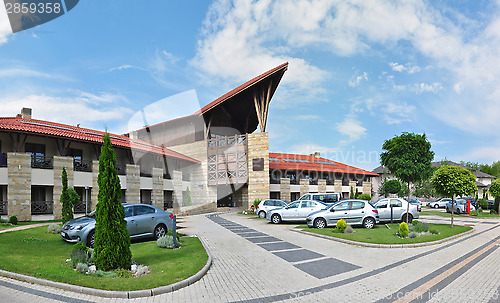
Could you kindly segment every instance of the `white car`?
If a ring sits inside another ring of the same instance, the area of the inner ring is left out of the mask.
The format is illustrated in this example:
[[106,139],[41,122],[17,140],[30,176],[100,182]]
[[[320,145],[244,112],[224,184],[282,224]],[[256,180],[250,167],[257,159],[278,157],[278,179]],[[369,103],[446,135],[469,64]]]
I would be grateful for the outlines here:
[[255,211],[261,219],[262,218],[266,218],[268,211],[277,208],[287,207],[287,202],[281,200],[273,199],[268,199],[260,202],[257,206]]
[[299,199],[300,200],[313,200],[318,201],[324,203],[332,204],[336,203],[342,199],[342,195],[339,193],[307,193],[302,195]]
[[450,198],[442,198],[438,200],[433,202],[429,202],[426,206],[438,209],[436,208],[445,208],[447,203],[452,201],[451,200]]
[[330,206],[330,205],[318,201],[308,200],[298,200],[291,203],[285,207],[281,208],[275,209],[268,211],[266,218],[273,223],[278,224],[284,221],[301,221],[306,222],[306,217],[313,212],[324,209]]
[[378,211],[379,218],[380,222],[386,222],[391,220],[391,206],[392,208],[392,215],[393,221],[397,221],[406,222],[407,210],[408,210],[408,222],[411,223],[413,219],[418,219],[420,214],[419,209],[417,205],[410,204],[408,209],[408,203],[406,200],[399,198],[384,198],[379,200],[373,204]]

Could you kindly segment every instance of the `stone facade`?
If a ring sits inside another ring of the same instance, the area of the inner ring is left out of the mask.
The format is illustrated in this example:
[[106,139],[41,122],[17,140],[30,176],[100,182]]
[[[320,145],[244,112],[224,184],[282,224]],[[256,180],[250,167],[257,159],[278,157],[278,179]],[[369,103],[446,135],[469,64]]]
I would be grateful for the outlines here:
[[326,193],[326,180],[324,179],[318,179],[318,192],[321,193]]
[[19,221],[31,221],[31,155],[23,153],[8,153],[7,161],[8,173],[8,191],[7,195],[8,203],[8,217],[15,216],[17,217]]
[[372,185],[371,182],[365,182],[367,181],[363,182],[362,187],[362,192],[363,194],[367,194],[371,196],[372,193],[371,192]]
[[140,190],[140,165],[128,164],[126,166],[126,203],[141,203]]
[[[354,193],[356,192],[356,188],[357,184],[356,181],[349,181],[349,192],[351,192],[351,188],[352,188]],[[348,197],[351,198],[355,198],[353,197]]]
[[342,180],[334,180],[334,191],[337,193],[342,193]]
[[281,178],[280,181],[280,199],[285,201],[290,202],[291,200],[290,180],[289,178]]
[[53,194],[53,212],[55,220],[60,220],[62,217],[62,205],[60,200],[63,188],[62,183],[62,174],[63,166],[66,170],[68,179],[68,188],[73,187],[74,174],[73,165],[74,165],[72,157],[68,157],[54,156],[53,159],[54,181]]
[[300,179],[299,183],[300,185],[300,196],[302,196],[304,194],[309,192],[309,185],[310,183],[309,179]]
[[164,194],[163,190],[164,186],[163,175],[163,169],[159,168],[153,168],[152,171],[152,185],[151,204],[156,207],[162,209],[164,209]]
[[182,172],[180,171],[173,171],[172,178],[173,176],[173,185],[174,189],[173,194],[173,206],[174,210],[178,211],[183,206],[183,197],[182,176]]
[[[270,191],[269,168],[269,141],[268,143],[269,136],[267,132],[263,132],[259,133],[247,134],[248,154],[248,199],[246,204],[243,200],[243,209],[248,209],[255,199],[261,199],[259,200],[269,199]],[[253,159],[257,159],[260,158],[264,158],[264,170],[260,171],[253,171]]]
[[99,165],[99,161],[95,160],[93,161],[92,162],[92,179],[91,200],[91,210],[94,211],[96,210],[96,206],[98,202],[98,196],[99,188],[98,183]]
[[188,156],[201,162],[200,166],[194,166],[190,173],[190,178],[191,188],[190,186],[192,205],[201,205],[213,203],[217,201],[217,186],[208,186],[207,140],[193,143],[167,147],[170,149]]

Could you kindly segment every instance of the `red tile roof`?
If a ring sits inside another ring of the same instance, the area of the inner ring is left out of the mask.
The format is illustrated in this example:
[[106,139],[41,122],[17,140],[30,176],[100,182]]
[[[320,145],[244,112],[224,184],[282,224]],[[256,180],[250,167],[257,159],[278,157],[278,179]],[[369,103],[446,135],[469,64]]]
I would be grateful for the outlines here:
[[[307,155],[276,153],[269,153],[270,160],[269,164],[269,169],[292,170],[313,171],[356,174],[368,176],[378,176],[378,174],[358,168],[337,162],[324,158]],[[285,159],[290,159],[294,162],[283,160]],[[271,160],[273,158],[279,161]]]
[[[46,121],[33,119],[27,120],[17,117],[0,117],[0,131],[19,132],[29,134],[43,135],[51,137],[68,139],[73,140],[101,144],[105,133],[100,131],[78,127]],[[125,136],[110,134],[111,142],[113,146],[128,149],[134,149],[163,155],[199,164],[200,161],[168,149],[148,143],[144,141],[131,139]]]

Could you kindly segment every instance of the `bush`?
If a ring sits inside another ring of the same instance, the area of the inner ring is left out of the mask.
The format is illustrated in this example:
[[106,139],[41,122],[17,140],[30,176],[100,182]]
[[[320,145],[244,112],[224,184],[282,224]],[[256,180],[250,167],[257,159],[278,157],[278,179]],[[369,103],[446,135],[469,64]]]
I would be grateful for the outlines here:
[[481,208],[487,208],[488,204],[488,203],[487,199],[481,198],[483,199],[479,199],[476,201],[476,205],[477,205]]
[[476,210],[470,212],[470,216],[478,216],[479,214],[480,213]]
[[491,209],[490,212],[490,214],[496,214],[497,212],[493,209]]
[[344,233],[345,233],[349,234],[354,232],[353,227],[352,229],[351,225],[347,225],[345,229],[344,228]]
[[13,225],[17,225],[18,224],[18,220],[17,216],[11,216],[9,219],[9,223]]
[[116,269],[112,272],[116,273],[117,276],[121,278],[128,278],[132,277],[132,273],[128,270],[124,269]]
[[[173,237],[173,231],[171,230],[167,232],[166,235],[167,236]],[[180,236],[178,232],[176,232],[177,243],[181,243],[179,242],[180,240]]]
[[371,196],[368,194],[361,194],[357,196],[357,199],[365,200],[369,201],[371,200]]
[[48,227],[47,232],[51,234],[60,234],[62,230],[60,226],[61,225],[55,224],[50,224]]
[[429,231],[429,226],[427,223],[423,223],[419,221],[415,220],[411,223],[410,230],[410,231],[418,233],[421,233]]
[[337,228],[338,232],[343,233],[345,229],[347,226],[346,222],[344,221],[346,220],[341,219],[337,222],[336,226],[336,230]]
[[89,261],[88,260],[88,249],[86,245],[82,242],[78,242],[71,248],[70,257],[73,268],[76,268],[79,263],[82,263],[88,265]]
[[406,222],[402,222],[399,226],[399,236],[403,238],[405,238],[407,237],[409,232],[409,228]]
[[171,249],[175,248],[175,245],[172,236],[163,236],[158,239],[157,242],[158,247],[163,248],[167,248]]
[[430,229],[429,231],[430,233],[435,235],[439,234],[439,231],[435,229]]
[[89,270],[89,266],[87,264],[83,263],[78,263],[76,266],[76,271],[82,273],[87,273]]
[[408,238],[416,238],[418,236],[417,232],[413,231],[408,234]]

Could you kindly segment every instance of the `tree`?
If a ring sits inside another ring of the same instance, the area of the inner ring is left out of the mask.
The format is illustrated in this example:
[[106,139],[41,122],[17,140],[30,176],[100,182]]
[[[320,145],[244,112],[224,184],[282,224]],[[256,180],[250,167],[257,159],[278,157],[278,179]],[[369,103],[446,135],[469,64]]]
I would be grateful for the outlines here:
[[398,193],[401,189],[401,183],[397,180],[389,180],[385,182],[384,187],[384,191],[390,194],[394,194]]
[[63,188],[61,193],[60,202],[62,205],[62,222],[63,224],[73,219],[74,218],[73,211],[73,203],[69,192],[68,191],[68,183],[67,172],[65,168],[66,167],[63,167],[62,174],[62,182]]
[[499,204],[500,200],[500,179],[496,179],[491,183],[489,191],[495,198],[495,202],[494,207],[498,214],[500,214],[500,208]]
[[[407,182],[408,190],[408,199],[410,199],[410,184],[422,180],[429,178],[432,173],[432,169],[431,162],[434,157],[434,152],[431,151],[431,144],[427,139],[425,134],[420,135],[412,133],[403,132],[401,135],[385,141],[382,147],[386,151],[381,154],[381,164],[385,166],[401,181]],[[408,203],[406,219],[408,224],[409,203]]]
[[[442,196],[451,198],[453,203],[454,198],[459,196],[470,195],[477,191],[476,178],[469,170],[462,167],[456,166],[443,165],[434,172],[431,181],[437,193],[442,195]],[[454,213],[454,207],[451,208],[451,227],[453,227]]]
[[428,199],[432,197],[436,197],[437,195],[433,186],[432,185],[430,178],[428,179],[419,181],[414,184],[414,195],[417,197],[426,198]]
[[94,249],[95,259],[95,263],[99,269],[106,271],[120,268],[129,269],[131,265],[130,236],[127,230],[127,223],[125,219],[124,207],[121,203],[121,187],[116,168],[116,155],[112,147],[109,134],[105,134],[103,138],[103,144],[101,148],[101,154],[99,158],[99,167],[98,184],[99,188],[98,197],[98,202],[96,206],[96,221]]

